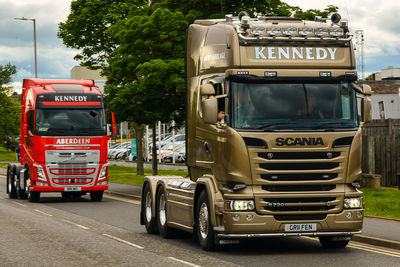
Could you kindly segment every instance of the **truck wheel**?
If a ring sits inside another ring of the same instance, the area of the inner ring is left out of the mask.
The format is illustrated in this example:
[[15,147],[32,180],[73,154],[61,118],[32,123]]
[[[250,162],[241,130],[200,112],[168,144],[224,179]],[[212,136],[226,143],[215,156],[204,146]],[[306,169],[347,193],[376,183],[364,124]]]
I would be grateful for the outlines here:
[[[25,177],[21,177],[21,172],[19,171],[23,169],[17,169],[17,173],[16,176],[17,178],[16,183],[16,187],[17,195],[19,199],[27,199],[27,195],[25,191]],[[21,184],[23,187],[23,189],[21,189]]]
[[157,224],[160,235],[165,238],[170,238],[172,235],[172,230],[167,224],[167,205],[166,194],[165,190],[163,186],[161,186],[157,192],[156,212]]
[[28,197],[27,197],[30,202],[39,202],[40,200],[40,192],[33,191],[29,191],[28,193]]
[[8,167],[7,172],[7,192],[9,196],[10,199],[18,198],[17,197],[15,183],[15,179],[14,172],[12,168]]
[[197,203],[197,212],[196,216],[197,234],[199,242],[202,248],[207,251],[211,251],[216,249],[216,243],[215,232],[211,223],[210,208],[208,197],[206,191],[202,191],[200,195],[199,199]]
[[351,238],[350,236],[328,236],[324,237],[319,237],[319,240],[323,248],[345,248],[348,244]]
[[94,191],[90,192],[90,195],[91,201],[102,201],[103,196],[103,192],[105,191]]
[[150,190],[150,186],[147,182],[144,188],[144,199],[142,203],[142,213],[144,217],[144,222],[146,230],[149,234],[154,234],[158,233],[157,224],[155,217],[152,213],[152,206],[153,202],[152,195]]

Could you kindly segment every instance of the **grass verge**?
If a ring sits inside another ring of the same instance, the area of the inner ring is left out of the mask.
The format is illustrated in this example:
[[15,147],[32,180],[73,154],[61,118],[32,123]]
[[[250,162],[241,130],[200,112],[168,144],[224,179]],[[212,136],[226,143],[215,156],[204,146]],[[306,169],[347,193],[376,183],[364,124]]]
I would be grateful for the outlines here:
[[364,193],[364,201],[365,215],[369,215],[382,217],[389,218],[400,219],[400,190],[392,188],[363,188],[359,189]]
[[16,162],[16,153],[14,152],[8,152],[4,147],[0,147],[0,162],[8,161],[12,161]]
[[[110,167],[109,165],[109,181],[112,182],[124,183],[128,184],[141,185],[143,184],[144,177],[147,176],[152,175],[152,170],[150,169],[145,169],[144,171],[144,175],[137,175],[137,170],[136,168],[111,165]],[[187,171],[173,170],[158,170],[158,175],[176,175],[185,177],[189,174],[188,173]]]

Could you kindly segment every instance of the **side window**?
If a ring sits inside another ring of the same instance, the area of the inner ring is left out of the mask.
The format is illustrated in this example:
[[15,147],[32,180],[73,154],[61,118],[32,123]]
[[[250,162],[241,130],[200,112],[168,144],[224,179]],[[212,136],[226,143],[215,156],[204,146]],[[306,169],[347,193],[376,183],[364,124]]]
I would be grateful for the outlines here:
[[34,129],[34,110],[29,110],[27,113],[27,129],[33,133]]

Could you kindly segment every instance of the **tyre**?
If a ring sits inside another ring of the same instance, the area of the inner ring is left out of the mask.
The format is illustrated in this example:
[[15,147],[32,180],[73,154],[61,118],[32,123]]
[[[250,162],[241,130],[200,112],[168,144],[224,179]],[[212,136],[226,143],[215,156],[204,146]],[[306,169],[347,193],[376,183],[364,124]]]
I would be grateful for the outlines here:
[[40,200],[40,192],[33,191],[29,191],[28,193],[28,197],[27,197],[30,202],[39,202]]
[[7,172],[7,192],[8,194],[10,199],[18,198],[17,197],[17,196],[15,184],[15,174],[14,170],[10,167],[8,167]]
[[325,237],[319,237],[319,240],[323,248],[345,248],[348,244],[351,239],[351,237],[349,236],[327,236]]
[[157,223],[156,218],[152,212],[153,200],[149,184],[147,182],[146,184],[143,191],[142,214],[143,214],[144,223],[147,233],[151,234],[155,234],[158,233]]
[[[23,169],[17,169],[16,178],[17,176],[16,185],[16,189],[17,195],[19,199],[27,199],[27,193],[25,190],[26,186],[25,185],[26,181],[26,177],[23,177],[26,175],[21,175],[21,172],[19,172]],[[24,188],[21,188],[21,184],[22,186]]]
[[166,194],[165,190],[163,186],[161,186],[157,192],[157,196],[156,201],[157,199],[156,206],[156,215],[157,225],[160,235],[165,238],[169,238],[172,237],[172,231],[173,231],[167,224],[167,205]]
[[197,204],[196,224],[196,228],[198,240],[200,245],[204,250],[209,251],[215,250],[217,246],[216,241],[216,234],[211,223],[210,208],[208,197],[206,191],[202,191],[199,197]]
[[90,192],[90,195],[91,201],[102,201],[104,191],[94,191]]

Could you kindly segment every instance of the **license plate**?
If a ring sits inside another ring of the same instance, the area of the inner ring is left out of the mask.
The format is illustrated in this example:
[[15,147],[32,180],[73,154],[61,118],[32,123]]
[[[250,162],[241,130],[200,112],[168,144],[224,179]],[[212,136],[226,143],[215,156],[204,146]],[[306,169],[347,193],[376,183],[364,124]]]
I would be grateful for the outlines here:
[[285,224],[285,232],[310,232],[318,230],[317,229],[317,225],[314,223],[310,223],[312,224]]
[[66,187],[65,186],[64,191],[72,192],[70,191],[81,191],[81,187]]

